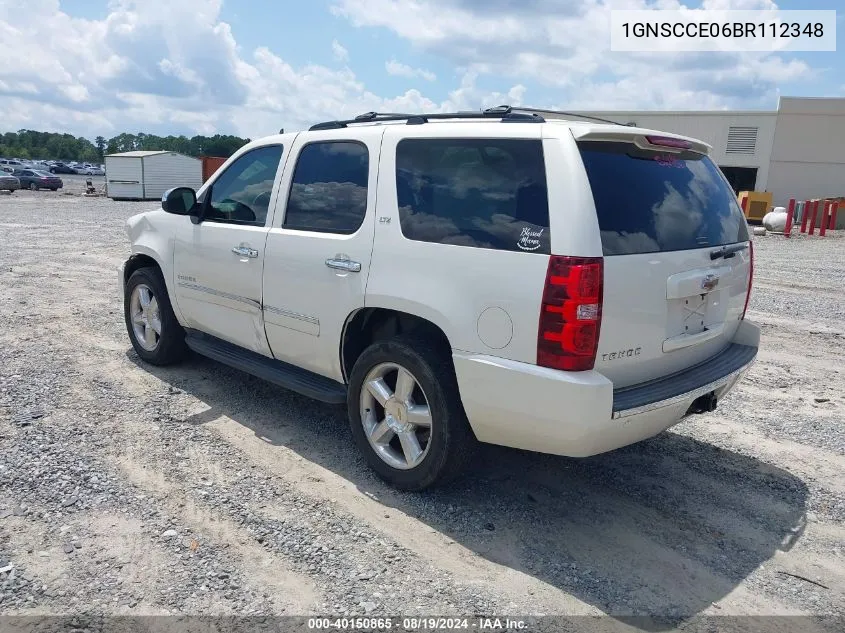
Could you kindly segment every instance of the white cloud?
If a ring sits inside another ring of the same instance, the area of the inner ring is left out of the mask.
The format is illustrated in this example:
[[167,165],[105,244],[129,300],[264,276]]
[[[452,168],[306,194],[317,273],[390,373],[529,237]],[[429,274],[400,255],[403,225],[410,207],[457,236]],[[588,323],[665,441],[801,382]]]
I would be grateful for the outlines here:
[[385,67],[388,74],[396,76],[400,76],[410,78],[421,78],[427,81],[435,81],[437,77],[433,72],[423,69],[415,68],[399,62],[395,60],[390,60],[385,63]]
[[347,49],[343,46],[336,40],[332,40],[332,51],[334,59],[341,62],[347,62],[349,59],[349,54]]
[[[13,64],[0,65],[0,124],[5,129],[31,128],[73,132],[90,136],[137,130],[164,133],[210,133],[220,131],[254,137],[274,132],[280,128],[295,129],[323,120],[379,109],[440,109],[416,89],[388,99],[367,90],[350,69],[336,70],[317,65],[295,68],[264,47],[247,54],[239,50],[229,26],[219,20],[220,0],[113,0],[108,17],[102,20],[75,19],[61,11],[58,0],[3,0],[0,4],[0,38],[7,50],[26,52]],[[335,58],[346,59],[349,53],[337,40],[332,47]]]
[[[762,54],[616,55],[608,52],[608,7],[640,8],[647,4],[676,9],[679,0],[419,0],[335,0],[334,13],[362,28],[385,28],[407,41],[414,49],[440,57],[455,67],[459,85],[451,89],[436,86],[434,73],[392,59],[385,64],[386,72],[411,79],[417,86],[397,95],[378,94],[346,66],[350,53],[337,39],[332,42],[333,58],[344,65],[343,69],[313,64],[295,67],[270,49],[242,50],[228,24],[220,20],[221,0],[110,0],[108,16],[99,20],[77,19],[63,12],[59,0],[0,0],[0,38],[5,50],[22,53],[0,67],[0,124],[5,129],[46,129],[94,136],[141,130],[156,133],[235,133],[252,137],[370,111],[448,111],[509,103],[572,108],[722,108],[738,105],[773,104],[779,83],[811,77],[812,72],[803,62],[784,56]],[[532,97],[525,85],[544,85],[545,103]],[[769,0],[741,0],[743,7],[764,8],[774,6]],[[704,0],[707,7],[739,6],[732,0]],[[420,84],[442,93],[436,101],[419,90]]]
[[[627,108],[683,108],[730,107],[744,105],[773,105],[778,83],[812,77],[812,71],[804,62],[771,54],[637,54],[609,52],[610,9],[679,8],[684,4],[678,0],[539,0],[517,3],[510,0],[334,0],[333,14],[347,18],[354,26],[388,29],[420,50],[446,58],[462,70],[487,76],[537,82],[559,96],[560,105],[606,109],[612,105]],[[770,0],[703,0],[703,8],[773,9],[778,6]]]

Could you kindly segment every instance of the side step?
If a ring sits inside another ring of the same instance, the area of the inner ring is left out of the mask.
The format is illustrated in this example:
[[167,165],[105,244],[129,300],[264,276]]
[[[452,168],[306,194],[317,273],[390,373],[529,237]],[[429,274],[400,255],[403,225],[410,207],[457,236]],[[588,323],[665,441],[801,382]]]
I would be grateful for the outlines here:
[[217,338],[195,330],[187,330],[186,343],[188,347],[197,353],[305,396],[331,404],[346,404],[346,386],[333,380],[287,363],[266,357]]

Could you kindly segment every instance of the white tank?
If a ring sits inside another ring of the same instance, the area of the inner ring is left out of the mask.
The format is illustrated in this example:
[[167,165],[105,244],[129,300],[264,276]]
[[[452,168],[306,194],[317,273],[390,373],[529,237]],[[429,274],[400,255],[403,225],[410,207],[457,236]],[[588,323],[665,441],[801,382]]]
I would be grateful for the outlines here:
[[778,232],[783,232],[786,226],[787,214],[785,207],[775,207],[773,210],[765,215],[762,221],[763,226],[769,231]]

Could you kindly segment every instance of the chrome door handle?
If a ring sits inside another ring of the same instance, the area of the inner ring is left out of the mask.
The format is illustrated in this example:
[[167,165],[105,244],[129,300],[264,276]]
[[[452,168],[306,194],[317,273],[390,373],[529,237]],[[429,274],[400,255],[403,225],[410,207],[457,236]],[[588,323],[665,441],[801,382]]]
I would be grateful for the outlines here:
[[361,272],[361,265],[359,262],[343,259],[330,258],[325,261],[326,266],[330,268],[341,270],[348,272]]
[[258,251],[254,249],[244,246],[236,246],[231,249],[233,253],[242,257],[254,258],[258,258]]

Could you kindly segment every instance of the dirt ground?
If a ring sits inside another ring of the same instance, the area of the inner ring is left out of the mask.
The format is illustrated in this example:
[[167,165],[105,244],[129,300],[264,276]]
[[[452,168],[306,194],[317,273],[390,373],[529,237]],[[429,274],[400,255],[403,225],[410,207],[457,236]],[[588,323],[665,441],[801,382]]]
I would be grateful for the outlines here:
[[[0,614],[387,614],[652,615],[677,624],[699,615],[788,615],[845,616],[845,406],[842,354],[845,332],[845,235],[787,240],[775,236],[755,237],[756,279],[749,316],[763,327],[762,352],[750,373],[713,414],[695,416],[654,439],[605,455],[578,461],[487,446],[472,473],[453,486],[423,494],[397,493],[372,476],[356,453],[342,409],[320,405],[198,356],[166,370],[143,365],[132,351],[125,329],[116,270],[129,251],[122,225],[130,215],[157,206],[43,191],[0,196]],[[84,182],[68,178],[65,191],[80,192]]]

